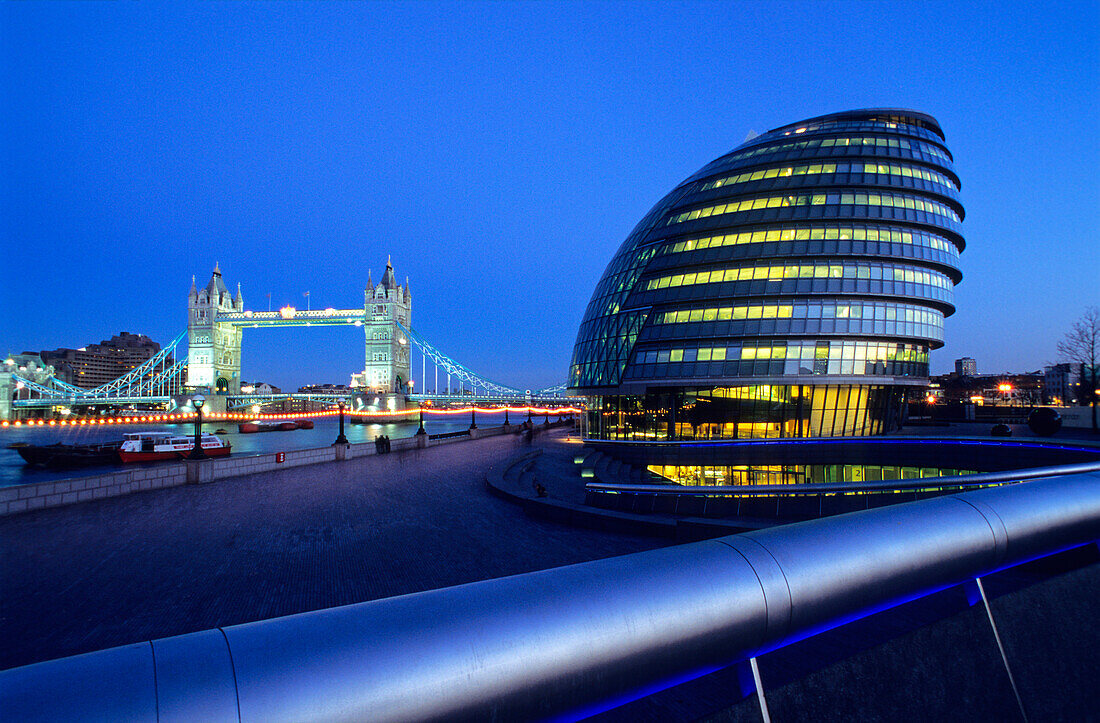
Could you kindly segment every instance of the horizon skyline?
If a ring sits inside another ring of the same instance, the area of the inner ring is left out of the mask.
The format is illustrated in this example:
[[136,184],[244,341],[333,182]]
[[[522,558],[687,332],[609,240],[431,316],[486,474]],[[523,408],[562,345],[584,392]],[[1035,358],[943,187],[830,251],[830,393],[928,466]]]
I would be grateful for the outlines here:
[[[152,2],[128,6],[0,5],[0,146],[8,165],[0,206],[0,237],[14,254],[2,277],[8,309],[0,338],[9,353],[83,346],[125,330],[165,343],[186,326],[186,294],[192,274],[201,286],[218,262],[231,289],[240,281],[248,309],[321,307],[355,308],[368,275],[392,255],[398,279],[410,278],[414,327],[443,352],[498,384],[536,389],[565,381],[577,329],[596,281],[634,225],[660,197],[703,163],[738,145],[746,135],[837,110],[908,106],[939,118],[961,175],[967,246],[943,348],[931,352],[931,374],[951,370],[955,359],[972,356],[987,373],[1024,373],[1056,362],[1056,345],[1089,305],[1099,305],[1096,198],[1100,197],[1095,107],[1100,106],[1100,5],[1074,2],[1044,13],[997,5],[820,3],[729,6],[698,4],[551,4],[195,5]],[[290,389],[314,383],[345,383],[363,364],[362,336],[315,328],[245,335],[242,376]],[[858,50],[836,41],[853,22],[867,31]]]
[[[962,355],[948,361],[944,360],[943,371],[930,370],[930,377],[941,376],[953,373],[955,362],[967,358],[973,359],[979,368],[976,376],[1019,375],[1018,374],[1042,373],[1045,367],[1067,362],[1063,359],[1043,362],[1034,368],[1028,367],[1021,369],[1002,369],[994,371],[982,371],[983,356]],[[162,348],[168,345],[172,339],[159,340],[143,332],[130,329],[121,329],[113,332],[105,332],[106,336],[99,341],[89,341],[79,346],[58,345],[48,349],[25,349],[18,353],[27,354],[38,354],[45,351],[67,348],[81,350],[89,346],[102,343],[119,334],[128,333],[143,335],[148,337]],[[307,381],[292,384],[295,388],[299,387],[324,384],[347,385],[350,380],[350,372],[349,379],[344,381],[329,379]],[[242,376],[242,382],[255,383],[272,383],[261,373],[254,378],[247,375]],[[251,307],[246,300],[245,308],[254,311],[277,311],[283,307],[272,304],[272,309]],[[295,327],[287,330],[293,333],[308,334],[320,330],[322,327],[308,331],[300,327]],[[326,308],[354,308],[349,306],[335,306],[313,307],[306,306],[315,310]],[[294,306],[290,300],[282,306]],[[200,279],[196,276],[196,283],[201,287]],[[14,350],[7,350],[9,355],[15,353]],[[302,310],[301,306],[293,308]],[[417,353],[413,358],[419,358]]]

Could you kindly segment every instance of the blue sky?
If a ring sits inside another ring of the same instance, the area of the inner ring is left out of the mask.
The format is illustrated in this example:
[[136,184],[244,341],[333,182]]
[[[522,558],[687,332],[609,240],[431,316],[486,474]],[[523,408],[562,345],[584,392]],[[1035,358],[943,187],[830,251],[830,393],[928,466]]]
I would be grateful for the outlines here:
[[[205,283],[215,261],[253,309],[290,304],[348,308],[360,303],[369,268],[377,281],[389,253],[400,278],[411,277],[414,326],[444,352],[496,381],[534,389],[564,380],[575,333],[592,289],[617,246],[652,205],[679,181],[755,132],[827,112],[860,107],[912,107],[939,118],[963,181],[967,248],[945,348],[933,353],[933,372],[947,371],[958,356],[976,357],[980,372],[1030,371],[1055,360],[1055,343],[1088,304],[1100,304],[1100,3],[1049,4],[864,2],[494,3],[5,3],[0,6],[0,237],[5,253],[0,352],[86,345],[126,329],[167,341],[183,328],[191,275]],[[315,328],[255,331],[244,337],[244,376],[291,387],[314,382],[343,382],[363,364],[361,331]]]

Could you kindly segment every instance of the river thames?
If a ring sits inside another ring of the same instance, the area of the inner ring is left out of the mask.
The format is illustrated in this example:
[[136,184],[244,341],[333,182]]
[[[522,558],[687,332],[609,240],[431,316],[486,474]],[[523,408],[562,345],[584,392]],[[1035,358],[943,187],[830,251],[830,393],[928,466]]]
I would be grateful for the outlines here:
[[[81,444],[119,440],[124,433],[142,431],[167,431],[192,435],[194,428],[192,423],[112,426],[108,428],[71,427],[11,428],[0,430],[0,487],[108,473],[122,467],[106,465],[75,469],[47,469],[26,466],[17,452],[9,446],[18,443],[43,444]],[[232,445],[232,455],[239,456],[324,447],[333,443],[338,433],[338,421],[334,418],[314,419],[314,428],[295,431],[240,434],[237,421],[217,420],[203,425],[203,431],[209,433],[223,428],[227,433],[219,436]],[[410,437],[416,433],[418,426],[414,416],[412,422],[392,424],[345,424],[345,435],[350,443],[369,442],[382,435],[392,438]],[[470,428],[470,415],[449,415],[443,418],[426,416],[425,428],[429,435],[460,431]],[[494,426],[503,423],[503,413],[484,413],[479,411],[476,418],[479,425]],[[510,422],[520,423],[526,416],[512,413]],[[286,419],[298,418],[291,414]]]

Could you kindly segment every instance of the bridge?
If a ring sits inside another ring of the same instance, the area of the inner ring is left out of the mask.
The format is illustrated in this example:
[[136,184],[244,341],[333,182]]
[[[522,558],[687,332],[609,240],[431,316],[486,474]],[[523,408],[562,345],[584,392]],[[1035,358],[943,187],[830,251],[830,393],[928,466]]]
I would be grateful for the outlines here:
[[[223,399],[225,410],[247,410],[278,402],[304,400],[336,407],[342,400],[350,409],[362,411],[393,411],[406,408],[406,403],[449,406],[476,403],[482,404],[569,405],[582,400],[566,395],[564,383],[533,391],[498,383],[458,362],[416,331],[411,322],[411,294],[407,282],[397,285],[389,259],[381,281],[376,286],[369,275],[362,308],[302,310],[287,306],[275,311],[246,310],[239,284],[235,295],[228,292],[217,264],[208,284],[200,291],[193,282],[188,298],[189,326],[149,360],[109,383],[91,389],[79,388],[56,377],[51,368],[24,369],[10,359],[0,367],[0,420],[9,420],[32,410],[72,411],[82,407],[123,407],[158,408],[170,413],[188,407],[185,389]],[[306,327],[349,326],[365,330],[365,369],[352,375],[350,392],[316,393],[249,393],[241,389],[241,342],[244,330],[288,326]],[[413,378],[417,352],[420,356],[419,381]],[[186,357],[178,358],[185,347]]]

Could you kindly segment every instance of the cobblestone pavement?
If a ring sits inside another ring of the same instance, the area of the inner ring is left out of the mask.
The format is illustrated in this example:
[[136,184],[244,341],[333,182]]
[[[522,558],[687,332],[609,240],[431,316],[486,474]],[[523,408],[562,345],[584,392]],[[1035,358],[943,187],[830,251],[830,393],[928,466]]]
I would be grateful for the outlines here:
[[516,506],[488,495],[483,485],[484,470],[523,450],[517,436],[488,438],[429,449],[293,469],[204,485],[161,490],[0,518],[0,669],[161,637],[553,567],[663,546],[667,541],[570,528],[527,518]]

